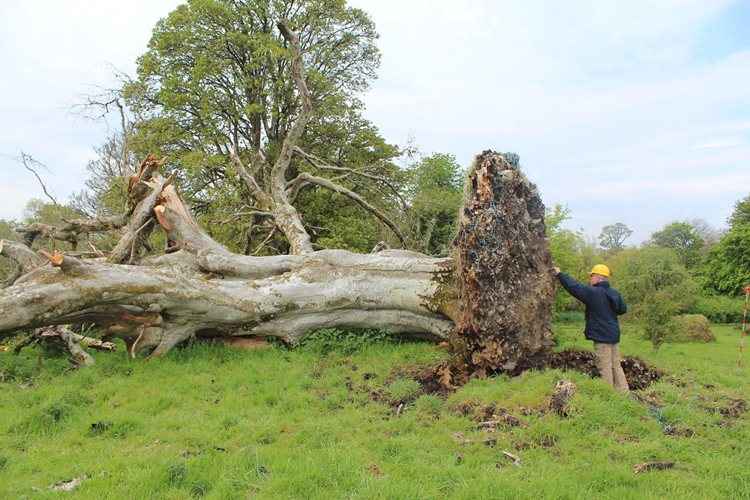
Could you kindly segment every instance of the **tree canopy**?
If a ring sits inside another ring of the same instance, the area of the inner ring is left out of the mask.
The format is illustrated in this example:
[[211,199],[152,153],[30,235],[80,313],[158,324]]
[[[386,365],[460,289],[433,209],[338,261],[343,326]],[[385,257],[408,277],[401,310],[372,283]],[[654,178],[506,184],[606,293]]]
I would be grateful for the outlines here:
[[704,270],[706,283],[709,289],[722,294],[740,294],[745,286],[750,285],[750,224],[738,224],[723,236],[718,244],[713,247],[709,254]]
[[705,244],[704,240],[693,226],[687,222],[673,222],[651,235],[651,243],[657,246],[674,249],[685,267],[692,268],[699,264],[702,256],[701,251]]
[[750,195],[736,202],[734,209],[728,221],[731,228],[735,228],[744,225],[750,224]]
[[[359,95],[375,76],[380,61],[375,25],[364,11],[348,6],[345,0],[188,0],[156,25],[146,53],[138,59],[138,77],[125,83],[122,93],[135,121],[128,143],[141,158],[149,152],[170,157],[169,167],[180,176],[181,189],[202,222],[213,228],[212,235],[236,250],[261,251],[263,241],[275,252],[283,252],[292,232],[308,232],[312,244],[320,248],[339,241],[336,228],[319,226],[321,202],[340,206],[340,196],[355,193],[350,200],[386,221],[389,206],[396,206],[402,175],[393,161],[401,152],[382,138],[376,128],[362,117]],[[328,221],[335,223],[362,216],[362,209],[354,207],[347,218]],[[219,227],[228,222],[244,227],[240,230]],[[281,184],[290,181],[286,194],[280,194]],[[358,248],[364,240],[348,242]],[[316,177],[325,172],[333,177]]]
[[603,227],[599,236],[599,242],[602,247],[603,248],[610,251],[618,251],[624,249],[624,243],[632,234],[633,232],[626,224],[619,222],[614,224]]

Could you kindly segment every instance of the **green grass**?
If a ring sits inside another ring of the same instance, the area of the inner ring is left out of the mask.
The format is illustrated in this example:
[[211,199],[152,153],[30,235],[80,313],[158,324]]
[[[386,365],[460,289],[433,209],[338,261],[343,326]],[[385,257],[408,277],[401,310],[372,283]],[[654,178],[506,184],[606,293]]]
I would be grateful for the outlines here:
[[[0,455],[0,498],[58,498],[61,494],[49,490],[50,484],[84,475],[88,478],[68,498],[395,498],[750,498],[750,425],[746,415],[730,420],[715,411],[733,398],[750,399],[750,352],[743,368],[737,368],[739,332],[731,327],[716,327],[716,344],[666,344],[657,352],[626,327],[621,347],[625,354],[639,355],[672,375],[644,392],[661,406],[653,409],[578,373],[534,372],[512,379],[475,380],[445,400],[416,393],[413,382],[392,377],[394,367],[435,362],[446,354],[429,344],[376,343],[345,353],[311,349],[244,352],[200,345],[179,350],[160,361],[130,361],[122,354],[96,354],[96,367],[68,373],[65,360],[46,360],[40,369],[33,349],[17,356],[0,352]],[[467,400],[498,405],[520,418],[524,425],[487,434],[454,409]],[[547,414],[522,415],[521,408],[540,408],[561,376],[574,380],[579,387],[569,419]],[[560,347],[591,347],[580,335],[581,324],[567,322],[556,326]],[[653,460],[676,460],[675,469],[634,475],[632,465]],[[666,423],[694,431],[694,437],[676,437],[663,434]],[[507,451],[521,458],[518,468],[501,452]],[[397,417],[392,405],[407,401]],[[488,436],[497,439],[493,447],[482,443]]]

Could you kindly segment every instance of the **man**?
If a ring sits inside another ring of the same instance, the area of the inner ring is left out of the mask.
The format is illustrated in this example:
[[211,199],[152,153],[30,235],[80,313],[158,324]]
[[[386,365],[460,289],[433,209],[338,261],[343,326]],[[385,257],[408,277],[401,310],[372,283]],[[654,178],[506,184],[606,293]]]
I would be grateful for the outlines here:
[[607,266],[600,264],[594,266],[590,274],[590,286],[580,283],[555,267],[554,272],[565,289],[574,297],[586,305],[586,318],[585,337],[594,342],[597,360],[597,366],[604,380],[621,392],[627,392],[629,388],[626,378],[621,366],[619,350],[620,332],[618,317],[627,311],[627,307],[620,294],[609,283],[610,271]]

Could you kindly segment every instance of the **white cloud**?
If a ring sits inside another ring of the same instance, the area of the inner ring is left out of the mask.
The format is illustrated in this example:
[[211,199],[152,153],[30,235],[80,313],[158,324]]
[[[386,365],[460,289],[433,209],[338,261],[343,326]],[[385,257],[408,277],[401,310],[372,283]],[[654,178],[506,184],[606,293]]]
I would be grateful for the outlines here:
[[736,137],[732,137],[730,138],[720,138],[714,139],[708,142],[703,143],[699,145],[695,146],[695,149],[721,149],[737,147],[746,144],[746,140]]

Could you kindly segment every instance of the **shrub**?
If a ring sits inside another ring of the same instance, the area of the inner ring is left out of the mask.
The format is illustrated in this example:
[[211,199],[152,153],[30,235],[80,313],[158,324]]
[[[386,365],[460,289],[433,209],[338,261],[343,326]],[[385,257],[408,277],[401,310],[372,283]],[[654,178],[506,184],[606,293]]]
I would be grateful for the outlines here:
[[712,342],[717,340],[711,330],[709,321],[705,316],[698,314],[676,315],[672,320],[672,335],[669,340],[676,342]]
[[671,321],[677,307],[671,300],[667,292],[656,292],[646,298],[639,308],[639,319],[642,323],[644,337],[652,343],[654,350],[656,350],[669,338],[673,335],[674,323]]
[[617,254],[612,260],[610,266],[613,272],[613,284],[622,294],[625,300],[635,312],[657,294],[676,308],[674,313],[687,313],[695,306],[699,293],[699,285],[691,276],[682,264],[677,254],[671,248],[645,247],[638,249],[627,249]]
[[[596,250],[592,244],[586,241],[582,232],[569,230],[563,227],[566,221],[570,220],[571,216],[568,208],[558,204],[546,211],[545,218],[546,231],[553,262],[565,272],[577,278],[585,277],[593,262]],[[582,308],[581,304],[559,286],[555,298],[555,311],[559,312],[573,310],[578,310]]]
[[713,323],[737,323],[742,322],[745,300],[742,298],[723,296],[700,296],[689,312],[695,314],[699,314],[704,316]]

